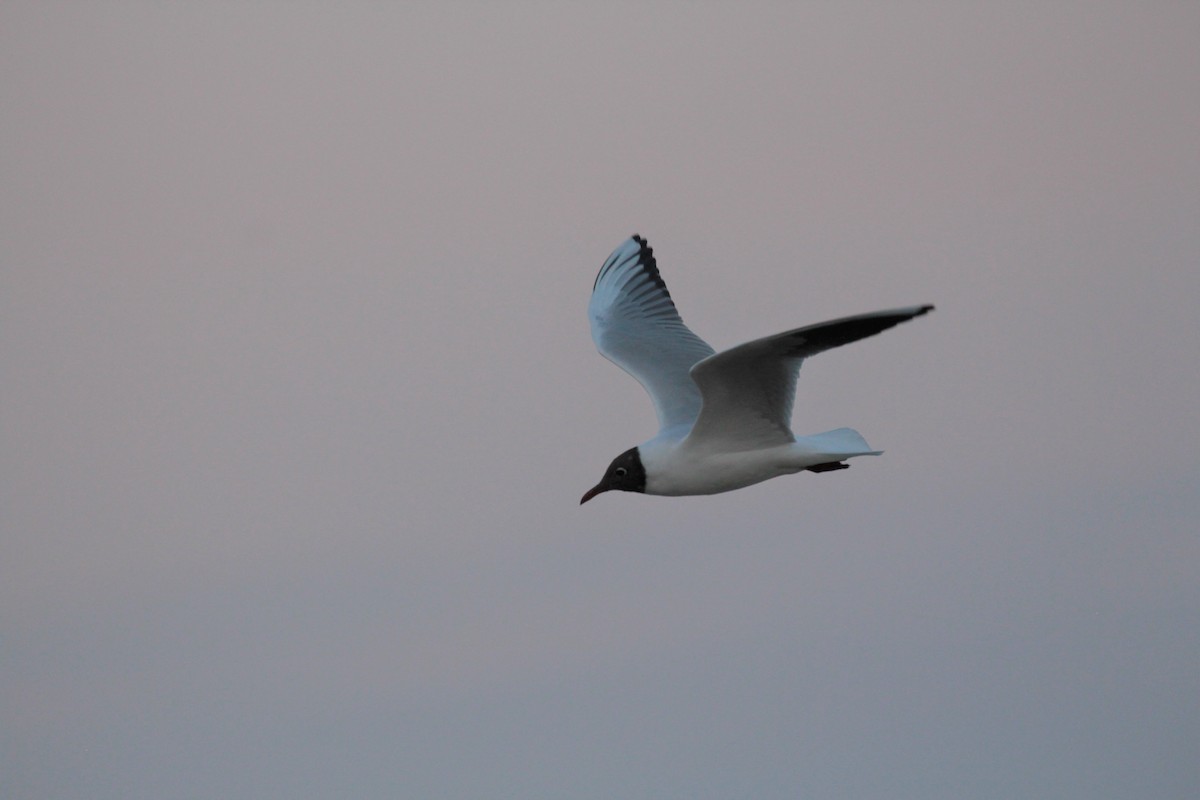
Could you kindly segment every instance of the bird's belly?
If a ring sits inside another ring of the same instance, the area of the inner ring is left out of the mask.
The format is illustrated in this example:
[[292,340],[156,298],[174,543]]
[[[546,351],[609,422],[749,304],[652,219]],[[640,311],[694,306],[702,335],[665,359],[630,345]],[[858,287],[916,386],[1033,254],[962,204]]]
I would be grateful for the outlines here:
[[658,470],[648,471],[645,493],[670,496],[715,494],[742,488],[782,475],[794,473],[803,468],[794,464],[786,448],[773,448],[764,450],[706,455],[678,453]]

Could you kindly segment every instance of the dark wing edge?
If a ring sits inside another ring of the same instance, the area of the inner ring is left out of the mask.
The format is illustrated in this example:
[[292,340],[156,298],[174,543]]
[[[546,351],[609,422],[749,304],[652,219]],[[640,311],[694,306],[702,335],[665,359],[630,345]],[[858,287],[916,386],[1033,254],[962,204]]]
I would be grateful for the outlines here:
[[803,327],[772,336],[758,342],[766,345],[780,357],[804,358],[878,334],[902,323],[933,311],[935,307],[930,304],[921,305],[880,311],[840,318]]
[[[630,238],[639,245],[638,262],[646,275],[670,301],[670,294],[657,266],[656,260],[653,254],[653,249],[644,237],[635,233]],[[618,247],[608,258],[597,273],[593,286],[593,291],[608,271],[621,261],[622,248]],[[672,300],[671,307],[675,308]]]

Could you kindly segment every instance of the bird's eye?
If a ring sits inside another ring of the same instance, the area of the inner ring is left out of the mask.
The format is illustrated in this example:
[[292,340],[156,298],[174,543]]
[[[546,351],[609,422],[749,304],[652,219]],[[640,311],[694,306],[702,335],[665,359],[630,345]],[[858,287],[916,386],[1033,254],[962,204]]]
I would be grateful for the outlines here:
[[622,477],[626,475],[628,471],[625,467],[619,467],[614,470],[614,475],[618,477]]

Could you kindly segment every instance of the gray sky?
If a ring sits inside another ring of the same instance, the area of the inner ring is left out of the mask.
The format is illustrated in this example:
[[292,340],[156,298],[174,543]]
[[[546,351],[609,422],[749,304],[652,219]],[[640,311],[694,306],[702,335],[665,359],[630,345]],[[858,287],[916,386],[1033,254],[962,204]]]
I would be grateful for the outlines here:
[[[921,798],[1184,798],[1200,794],[1200,584],[1197,300],[1200,288],[1200,6],[1190,3],[847,3],[625,6],[324,4],[6,3],[0,11],[0,367],[3,371],[0,572],[0,794],[7,798]],[[654,412],[638,385],[594,352],[584,314],[595,271],[612,248],[634,231],[649,237],[684,319],[717,348],[801,324],[892,306],[933,301],[938,313],[805,364],[794,426],[801,434],[851,424],[887,454],[831,475],[798,474],[717,497],[670,499],[611,493],[577,507],[613,455],[654,433]]]

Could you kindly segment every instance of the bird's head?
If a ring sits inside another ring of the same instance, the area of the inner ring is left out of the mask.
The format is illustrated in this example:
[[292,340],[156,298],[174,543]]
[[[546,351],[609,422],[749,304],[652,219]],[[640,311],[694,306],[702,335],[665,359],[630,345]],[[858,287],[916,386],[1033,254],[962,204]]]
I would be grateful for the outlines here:
[[580,502],[581,505],[601,493],[612,490],[617,490],[635,492],[644,492],[646,483],[646,474],[637,447],[633,447],[615,458],[609,466],[600,482],[594,487],[584,494]]

